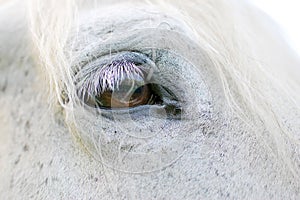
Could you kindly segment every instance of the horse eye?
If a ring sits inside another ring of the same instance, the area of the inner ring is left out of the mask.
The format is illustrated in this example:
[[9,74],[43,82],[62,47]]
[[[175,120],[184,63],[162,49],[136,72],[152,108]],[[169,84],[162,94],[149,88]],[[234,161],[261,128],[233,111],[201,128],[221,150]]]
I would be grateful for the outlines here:
[[90,98],[89,102],[90,106],[96,106],[100,108],[108,109],[123,108],[135,107],[143,105],[151,105],[158,104],[161,102],[160,98],[153,89],[153,84],[144,84],[146,82],[133,79],[126,79],[122,81],[117,89],[113,91],[112,90],[106,91],[101,94],[97,95],[92,101]]
[[167,107],[170,105],[174,107],[174,103],[178,102],[176,96],[166,87],[159,84],[159,81],[155,81],[155,77],[154,72],[155,64],[144,54],[133,52],[125,52],[114,55],[111,55],[107,58],[102,58],[91,63],[81,70],[77,75],[78,94],[83,101],[85,105],[95,108],[106,109],[120,109],[136,107],[144,105],[162,105]]

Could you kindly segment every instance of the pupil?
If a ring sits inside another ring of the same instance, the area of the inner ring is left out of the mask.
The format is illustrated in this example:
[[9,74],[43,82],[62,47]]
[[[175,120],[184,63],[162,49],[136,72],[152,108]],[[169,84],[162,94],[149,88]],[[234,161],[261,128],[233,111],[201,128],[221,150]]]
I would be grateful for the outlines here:
[[142,87],[137,88],[134,92],[132,96],[141,95],[142,95],[143,89],[144,91],[144,86],[140,86]]

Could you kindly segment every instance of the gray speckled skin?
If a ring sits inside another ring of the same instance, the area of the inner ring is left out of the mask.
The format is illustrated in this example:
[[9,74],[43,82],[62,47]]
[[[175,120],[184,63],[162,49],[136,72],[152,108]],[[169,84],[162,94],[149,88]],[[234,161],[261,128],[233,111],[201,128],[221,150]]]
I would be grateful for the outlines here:
[[[15,5],[8,6],[4,4],[0,9],[0,171],[0,199],[299,199],[299,182],[264,146],[247,127],[227,110],[226,102],[222,94],[220,83],[214,76],[214,72],[202,49],[197,49],[187,42],[179,47],[180,37],[176,38],[178,43],[155,43],[155,38],[148,44],[135,44],[135,49],[142,49],[150,44],[164,48],[167,44],[171,53],[166,60],[181,52],[181,59],[163,62],[160,73],[172,73],[173,77],[167,77],[163,80],[175,81],[174,76],[178,76],[179,80],[174,88],[182,91],[184,86],[191,88],[181,95],[186,99],[185,109],[191,119],[179,121],[168,121],[163,128],[159,125],[165,121],[159,118],[138,116],[136,123],[143,127],[138,130],[136,126],[122,122],[117,123],[100,115],[94,115],[92,111],[82,112],[75,110],[79,135],[92,156],[86,152],[69,131],[64,118],[64,111],[53,112],[48,109],[46,89],[47,85],[31,58],[30,42],[27,38],[27,27],[22,14],[22,9]],[[88,11],[82,12],[82,19],[88,18],[91,23],[83,20],[82,32],[88,40],[78,40],[78,62],[82,62],[80,55],[84,52],[96,50],[92,47],[83,43],[96,44],[96,36],[106,38],[107,25],[118,23],[120,19],[128,19],[131,23],[127,21],[115,27],[113,33],[117,34],[122,30],[132,31],[136,27],[157,28],[160,23],[167,21],[170,25],[160,27],[161,34],[168,30],[176,31],[183,37],[190,38],[193,34],[175,19],[148,12],[142,9],[133,16],[129,13],[119,13],[120,17],[110,18],[101,21],[101,14],[93,19]],[[144,152],[146,156],[133,156],[121,161],[116,159],[118,147],[138,152]],[[197,54],[187,54],[185,48],[193,48]],[[99,156],[99,143],[104,153],[102,162]],[[114,47],[126,46],[129,41],[121,39],[122,43]],[[139,137],[143,136],[148,139],[134,139],[124,133]],[[89,32],[88,26],[95,26],[97,31]],[[97,53],[107,52],[105,45]],[[104,137],[102,141],[97,143],[99,136]],[[173,69],[167,68],[170,64],[175,65]],[[151,17],[151,23],[145,22]],[[205,111],[210,114],[201,115]],[[163,158],[159,163],[157,158]],[[154,137],[147,138],[154,133]],[[201,66],[196,69],[192,66]],[[158,129],[163,129],[158,134]]]

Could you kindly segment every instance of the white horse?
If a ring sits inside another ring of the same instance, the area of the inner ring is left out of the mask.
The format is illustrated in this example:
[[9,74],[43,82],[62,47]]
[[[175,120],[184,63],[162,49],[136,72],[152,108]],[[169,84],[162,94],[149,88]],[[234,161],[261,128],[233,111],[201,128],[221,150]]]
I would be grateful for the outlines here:
[[128,0],[121,2],[110,0],[77,1],[73,0],[60,1],[56,0],[45,1],[33,0],[29,1],[2,1],[0,8],[0,199],[300,199],[300,135],[299,61],[282,38],[277,29],[268,18],[245,2],[237,0],[149,1]]

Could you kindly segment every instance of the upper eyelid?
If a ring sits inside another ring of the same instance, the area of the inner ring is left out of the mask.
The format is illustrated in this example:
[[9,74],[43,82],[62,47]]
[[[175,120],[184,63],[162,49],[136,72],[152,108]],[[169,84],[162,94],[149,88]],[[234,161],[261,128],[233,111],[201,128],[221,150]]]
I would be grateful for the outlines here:
[[[110,46],[115,45],[111,52],[108,51],[96,42],[94,45],[94,51],[91,51],[89,47],[85,50],[91,56],[82,56],[82,51],[78,51],[79,56],[73,67],[75,74],[76,79],[76,73],[81,71],[81,69],[90,63],[95,61],[95,60],[103,58],[103,56],[110,56],[112,52],[116,52],[116,54],[122,51],[136,52],[140,52],[148,56],[149,59],[155,62],[156,52],[159,52],[161,50],[166,50],[176,54],[177,58],[182,57],[187,61],[193,66],[194,64],[198,65],[202,63],[206,63],[207,59],[205,53],[196,43],[186,36],[173,31],[168,31],[164,30],[158,33],[157,30],[149,29],[151,30],[144,30],[140,32],[136,33],[131,33],[123,38],[128,39],[124,42],[121,40],[119,41],[120,47],[115,40],[106,41],[107,48],[109,49]],[[166,70],[172,72],[173,65],[166,65],[162,72]],[[146,39],[152,36],[154,44],[150,41]],[[74,84],[76,85],[77,80],[74,78]],[[177,62],[176,59],[171,62]],[[154,58],[150,56],[154,54]],[[131,37],[134,40],[130,40]],[[145,37],[145,40],[141,39]],[[149,48],[149,42],[151,45]]]
[[[117,37],[113,37],[105,41],[99,40],[95,40],[89,44],[85,45],[80,44],[80,40],[78,45],[72,45],[77,47],[73,49],[73,60],[72,67],[81,67],[98,58],[102,56],[125,51],[129,51],[142,52],[146,49],[169,49],[176,52],[180,48],[183,50],[179,53],[184,53],[199,48],[195,44],[190,38],[183,34],[173,31],[166,30],[148,29],[143,29],[141,30],[124,33],[124,35]],[[184,50],[186,47],[186,51]]]
[[[91,60],[106,54],[111,53],[125,51],[131,48],[135,51],[138,51],[138,47],[135,49],[136,43],[145,43],[144,46],[150,47],[152,43],[156,43],[153,39],[156,31],[169,32],[173,32],[182,35],[190,36],[192,32],[186,24],[178,19],[160,12],[147,6],[146,8],[133,6],[128,8],[129,9],[120,10],[120,14],[113,15],[115,17],[110,17],[99,15],[99,12],[94,11],[94,15],[89,11],[79,22],[79,28],[72,32],[76,35],[70,37],[70,42],[74,48],[71,50],[74,52],[75,58],[75,63],[81,60]],[[133,11],[138,14],[133,18],[131,12],[128,20],[118,19],[118,15],[124,15],[124,10],[126,14],[126,10],[130,12]],[[120,4],[120,8],[124,5]],[[102,20],[106,18],[106,22]],[[148,40],[148,44],[144,42]],[[136,28],[132,28],[133,25]],[[140,34],[144,32],[145,34]],[[76,52],[80,54],[79,56]],[[156,46],[160,48],[162,47]]]

